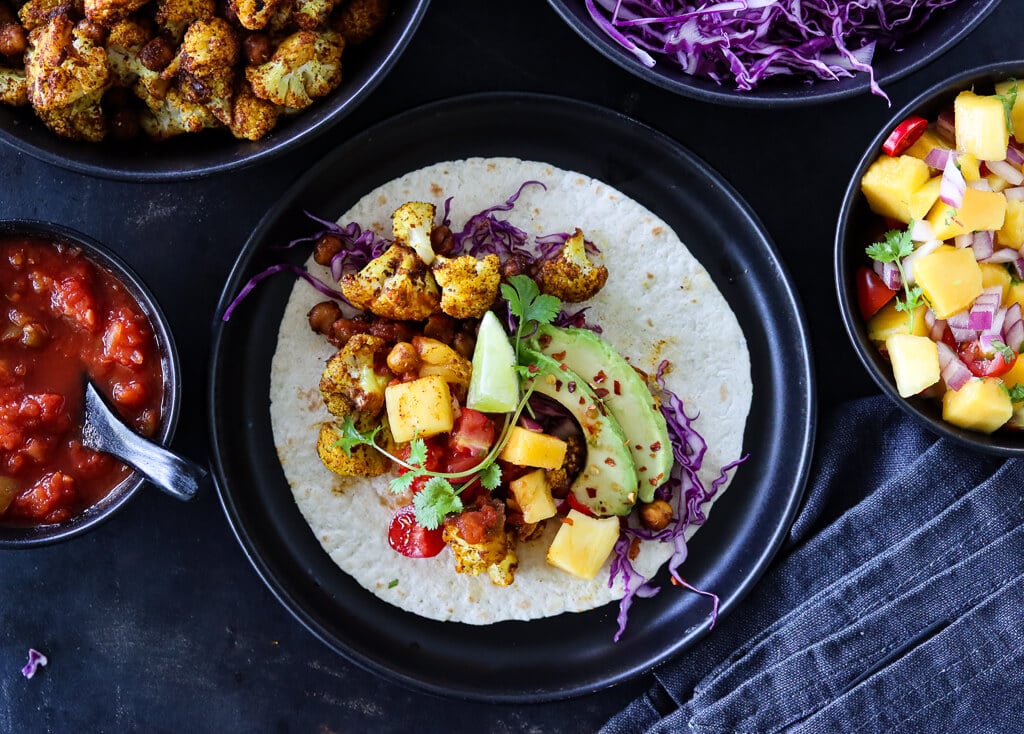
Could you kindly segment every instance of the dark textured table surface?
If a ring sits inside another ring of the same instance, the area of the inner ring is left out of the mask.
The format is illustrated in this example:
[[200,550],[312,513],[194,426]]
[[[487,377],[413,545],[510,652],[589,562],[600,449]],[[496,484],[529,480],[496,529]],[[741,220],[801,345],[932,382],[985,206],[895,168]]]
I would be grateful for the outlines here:
[[[833,294],[831,267],[834,224],[849,174],[872,136],[891,113],[883,100],[870,96],[803,110],[743,110],[715,107],[681,98],[633,78],[585,44],[542,2],[524,4],[437,0],[394,70],[354,114],[319,139],[275,161],[224,176],[187,183],[142,185],[91,179],[49,166],[0,144],[0,218],[39,218],[72,226],[110,245],[138,270],[162,304],[175,332],[184,369],[184,406],[174,447],[204,461],[208,444],[205,398],[211,320],[220,289],[240,248],[265,210],[314,161],[351,133],[415,105],[470,91],[521,90],[576,97],[621,111],[676,138],[725,176],[757,211],[789,267],[804,304],[815,349],[820,409],[875,391],[846,341]],[[333,653],[299,625],[262,584],[239,548],[213,491],[182,505],[148,487],[119,515],[83,539],[54,547],[0,555],[0,732],[411,731],[592,731],[647,686],[644,678],[576,700],[532,706],[498,706],[441,699],[404,689],[366,672]],[[1015,56],[1024,8],[1009,0],[949,54],[888,89],[895,107],[953,71]],[[30,645],[48,653],[51,664],[30,681],[19,673]]]

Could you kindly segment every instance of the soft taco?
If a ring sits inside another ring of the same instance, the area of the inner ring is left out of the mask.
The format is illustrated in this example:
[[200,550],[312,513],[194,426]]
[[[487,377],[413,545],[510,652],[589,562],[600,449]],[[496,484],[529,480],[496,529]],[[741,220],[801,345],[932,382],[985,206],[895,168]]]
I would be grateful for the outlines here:
[[[560,515],[545,522],[532,539],[515,544],[518,566],[512,583],[498,586],[488,574],[455,573],[451,548],[432,558],[408,558],[389,548],[387,529],[398,508],[410,498],[390,491],[391,471],[372,477],[342,477],[327,469],[317,453],[321,426],[337,419],[327,411],[319,387],[326,364],[339,349],[310,328],[307,315],[324,297],[304,282],[296,282],[282,320],[271,375],[271,415],[275,446],[296,502],[318,541],[334,562],[369,591],[391,604],[427,618],[476,624],[529,619],[591,609],[633,594],[668,561],[676,568],[685,556],[685,541],[695,532],[728,485],[732,469],[740,459],[752,390],[747,345],[735,316],[705,270],[667,224],[638,203],[601,181],[543,163],[502,158],[442,162],[407,174],[368,193],[337,220],[343,225],[354,223],[380,240],[392,238],[393,212],[408,202],[431,202],[456,233],[475,215],[485,211],[538,242],[567,241],[582,229],[595,261],[602,260],[608,276],[597,294],[580,304],[564,304],[577,320],[600,327],[600,338],[645,376],[661,401],[673,400],[677,419],[695,427],[703,438],[674,450],[690,464],[680,487],[678,474],[659,494],[673,490],[677,535],[639,531],[619,542],[631,552],[612,554],[592,580],[577,577],[548,563],[545,557],[563,520]],[[316,279],[336,287],[339,276],[310,258],[305,267]],[[702,491],[687,493],[696,482]]]

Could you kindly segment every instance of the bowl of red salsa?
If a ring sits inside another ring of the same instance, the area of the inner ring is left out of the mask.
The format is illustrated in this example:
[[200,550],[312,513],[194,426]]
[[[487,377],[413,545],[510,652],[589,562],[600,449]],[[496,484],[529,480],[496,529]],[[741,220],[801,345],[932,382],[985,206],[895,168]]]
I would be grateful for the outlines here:
[[179,365],[167,321],[146,286],[116,255],[98,243],[70,229],[37,221],[0,221],[0,287],[3,309],[0,313],[0,548],[36,546],[72,538],[96,526],[126,503],[144,482],[142,475],[108,454],[91,450],[81,443],[85,380],[89,379],[132,430],[164,445],[171,441],[179,410]]

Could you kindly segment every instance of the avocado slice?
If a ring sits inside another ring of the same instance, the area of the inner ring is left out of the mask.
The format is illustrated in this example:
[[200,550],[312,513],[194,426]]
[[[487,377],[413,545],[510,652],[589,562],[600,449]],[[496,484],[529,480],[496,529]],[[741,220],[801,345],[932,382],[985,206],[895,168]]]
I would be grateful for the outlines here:
[[668,479],[674,460],[666,421],[643,379],[623,357],[607,342],[593,332],[586,329],[541,325],[531,340],[531,346],[582,376],[617,420],[629,442],[629,446],[639,479],[639,499],[643,502],[652,502],[655,489]]
[[520,361],[524,366],[536,365],[535,392],[553,399],[564,406],[581,426],[587,447],[587,458],[583,469],[575,480],[570,490],[578,501],[600,516],[629,514],[637,499],[638,478],[631,454],[622,429],[613,415],[607,412],[600,400],[583,378],[544,354],[522,346],[520,350]]

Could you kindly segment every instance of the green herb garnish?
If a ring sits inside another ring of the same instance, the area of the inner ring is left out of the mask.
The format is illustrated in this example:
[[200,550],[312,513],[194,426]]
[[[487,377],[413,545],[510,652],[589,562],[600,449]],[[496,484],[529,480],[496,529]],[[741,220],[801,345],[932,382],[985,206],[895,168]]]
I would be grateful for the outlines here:
[[375,441],[375,437],[383,427],[383,423],[378,425],[371,431],[361,432],[355,425],[354,417],[350,414],[343,419],[341,425],[341,436],[333,445],[334,448],[340,448],[344,450],[347,456],[351,457],[352,449],[360,445],[369,445],[377,448]]
[[529,325],[541,325],[551,323],[560,312],[561,302],[557,297],[547,294],[541,294],[535,280],[525,275],[516,275],[509,278],[508,283],[501,285],[501,292],[508,303],[511,312],[517,321],[514,348],[518,360],[520,343],[525,328]]
[[1004,362],[1008,364],[1013,361],[1015,354],[1014,350],[1000,340],[993,340],[991,343],[994,350],[1003,356]]
[[1012,402],[1019,402],[1024,401],[1024,384],[1018,384],[1008,390],[1009,395]]
[[399,580],[397,579],[392,579],[388,584],[386,588],[391,589],[395,587],[399,584]]
[[1006,125],[1009,135],[1013,136],[1015,133],[1012,117],[1012,112],[1016,102],[1018,91],[1017,80],[1012,80],[1012,86],[1004,93],[995,95],[1003,104]]
[[909,287],[907,276],[901,260],[914,252],[914,245],[911,237],[912,221],[904,231],[896,230],[891,230],[885,233],[884,241],[872,244],[866,248],[867,255],[878,262],[887,263],[895,263],[901,276],[901,281],[906,291],[906,296],[903,300],[897,296],[895,300],[895,308],[900,311],[908,312],[910,319],[910,332],[913,333],[914,319],[914,310],[924,303],[922,289],[917,286]]

